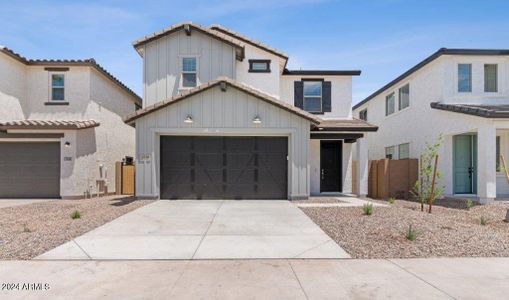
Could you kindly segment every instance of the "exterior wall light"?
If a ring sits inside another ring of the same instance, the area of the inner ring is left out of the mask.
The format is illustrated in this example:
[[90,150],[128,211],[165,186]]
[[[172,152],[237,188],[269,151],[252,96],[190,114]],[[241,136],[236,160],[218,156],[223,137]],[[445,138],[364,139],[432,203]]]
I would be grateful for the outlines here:
[[259,116],[257,115],[256,115],[253,120],[252,122],[255,124],[261,124],[262,122]]
[[188,123],[190,124],[194,122],[192,117],[191,115],[187,115],[187,116],[184,121],[184,123]]
[[71,146],[71,143],[67,141],[64,143],[64,145],[67,149],[68,148]]

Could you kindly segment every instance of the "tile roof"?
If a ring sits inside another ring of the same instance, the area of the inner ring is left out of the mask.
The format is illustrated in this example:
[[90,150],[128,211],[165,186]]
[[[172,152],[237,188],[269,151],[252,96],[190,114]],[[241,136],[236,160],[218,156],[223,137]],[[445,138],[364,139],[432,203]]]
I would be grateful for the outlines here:
[[466,114],[476,116],[487,118],[509,118],[509,105],[487,105],[465,104],[446,104],[438,102],[434,102],[430,104],[431,108],[453,112]]
[[197,87],[191,89],[185,92],[180,93],[166,100],[161,101],[134,112],[124,118],[124,122],[131,123],[135,120],[141,117],[168,106],[216,86],[224,84],[234,87],[250,95],[274,105],[278,107],[300,116],[316,124],[320,123],[321,119],[301,109],[280,100],[274,97],[252,87],[242,83],[226,77],[219,77],[218,79],[210,81]]
[[138,50],[139,47],[145,44],[181,30],[185,30],[186,28],[193,29],[197,30],[205,34],[222,41],[238,49],[237,58],[241,60],[244,58],[244,44],[230,37],[230,36],[194,22],[189,21],[185,21],[170,26],[162,30],[155,32],[137,40],[133,42],[133,47]]
[[4,121],[0,121],[0,130],[19,129],[77,129],[84,129],[89,128],[96,127],[100,125],[100,123],[94,120],[34,120],[26,119],[28,120]]
[[93,58],[85,59],[79,59],[77,60],[73,59],[69,60],[65,59],[28,59],[8,48],[0,45],[0,52],[1,52],[17,60],[26,65],[61,66],[89,66],[95,68],[99,72],[105,76],[122,89],[136,99],[135,101],[140,105],[142,104],[142,99],[138,95],[100,65]]
[[250,38],[246,36],[234,31],[219,24],[213,24],[207,27],[211,29],[228,35],[236,38],[244,42],[261,49],[267,51],[284,59],[287,60],[289,56],[284,52],[261,42]]
[[358,119],[355,118],[351,119],[322,119],[322,121],[312,129],[313,132],[317,131],[321,132],[324,131],[352,131],[359,132],[376,131],[378,130],[378,126],[373,125],[365,121]]

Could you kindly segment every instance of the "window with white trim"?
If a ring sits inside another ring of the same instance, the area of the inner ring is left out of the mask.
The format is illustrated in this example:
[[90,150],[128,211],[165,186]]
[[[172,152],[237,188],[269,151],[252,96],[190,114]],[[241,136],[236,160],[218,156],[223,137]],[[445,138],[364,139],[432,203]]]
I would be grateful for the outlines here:
[[396,146],[390,146],[385,148],[385,157],[389,159],[397,159],[396,154]]
[[386,96],[386,116],[387,116],[395,112],[395,95],[393,91],[392,93]]
[[472,92],[472,65],[470,64],[458,64],[458,92]]
[[312,112],[322,112],[322,81],[303,81],[303,107],[305,111]]
[[50,100],[53,101],[65,101],[65,75],[63,74],[51,74],[51,91]]
[[182,88],[189,88],[196,87],[197,85],[197,58],[195,57],[186,57],[182,58],[182,85],[181,83]]
[[409,152],[410,150],[409,146],[411,145],[408,143],[404,143],[406,144],[400,144],[398,147],[398,159],[406,159],[410,158]]
[[364,109],[359,112],[359,119],[366,121],[368,121],[368,112],[367,108]]
[[498,65],[496,64],[485,64],[484,67],[484,91],[487,92],[497,92],[498,90],[498,73]]
[[400,88],[399,89],[399,110],[401,110],[408,107],[410,98],[409,100],[410,87],[408,83]]

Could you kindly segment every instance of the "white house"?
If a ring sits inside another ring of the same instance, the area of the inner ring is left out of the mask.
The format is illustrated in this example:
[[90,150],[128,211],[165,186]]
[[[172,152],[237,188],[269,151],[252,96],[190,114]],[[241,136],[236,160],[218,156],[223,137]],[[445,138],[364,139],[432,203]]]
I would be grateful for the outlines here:
[[92,59],[80,60],[33,60],[27,59],[7,48],[0,47],[0,102],[3,106],[0,110],[0,198],[79,198],[88,193],[95,193],[99,185],[107,185],[108,192],[114,192],[114,163],[126,156],[135,156],[135,130],[123,122],[122,117],[135,111],[136,107],[141,107],[141,98],[105,70]]
[[[136,193],[138,197],[173,199],[198,199],[213,198],[236,199],[306,199],[310,194],[335,193],[351,193],[354,188],[360,196],[367,193],[367,144],[364,137],[366,131],[375,131],[376,127],[352,117],[351,108],[352,88],[352,76],[360,75],[360,71],[331,70],[327,71],[307,70],[291,71],[286,68],[288,55],[278,50],[219,25],[204,26],[191,22],[183,22],[135,41],[133,46],[143,59],[144,71],[144,95],[143,108],[126,117],[125,122],[136,126]],[[352,159],[355,150],[358,155],[357,180],[353,180]]]
[[377,133],[369,133],[369,159],[379,159],[389,156],[393,158],[419,158],[425,147],[426,142],[435,142],[442,133],[444,139],[439,155],[439,168],[443,174],[442,182],[446,187],[446,196],[476,197],[483,203],[488,203],[498,197],[506,197],[509,193],[509,187],[500,164],[500,154],[509,159],[509,50],[446,49],[442,48],[353,107],[355,115],[380,127]]

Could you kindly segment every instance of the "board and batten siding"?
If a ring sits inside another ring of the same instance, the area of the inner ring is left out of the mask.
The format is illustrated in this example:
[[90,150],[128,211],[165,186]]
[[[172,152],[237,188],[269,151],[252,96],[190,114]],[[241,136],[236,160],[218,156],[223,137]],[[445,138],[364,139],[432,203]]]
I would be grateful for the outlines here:
[[[147,115],[136,120],[137,157],[136,188],[136,194],[140,197],[158,197],[160,191],[159,186],[159,141],[161,135],[254,136],[288,136],[288,199],[295,199],[309,197],[309,173],[308,168],[310,123],[306,119],[247,94],[233,87],[228,87],[225,93],[217,86]],[[261,118],[262,124],[253,124],[252,119],[257,115]],[[188,115],[192,116],[194,122],[191,124],[183,122]]]
[[179,92],[179,86],[181,78],[181,63],[182,57],[193,56],[197,58],[197,84],[199,85],[214,79],[220,76],[224,76],[235,79],[235,49],[230,45],[224,43],[218,40],[196,31],[192,31],[190,36],[186,35],[183,30],[156,40],[144,45],[144,107],[169,98]]

